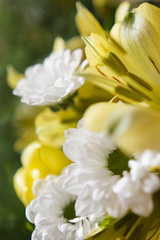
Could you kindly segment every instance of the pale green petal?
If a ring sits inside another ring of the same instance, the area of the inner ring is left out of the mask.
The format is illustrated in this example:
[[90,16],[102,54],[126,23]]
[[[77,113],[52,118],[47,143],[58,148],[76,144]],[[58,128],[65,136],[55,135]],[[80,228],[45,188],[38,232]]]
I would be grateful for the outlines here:
[[142,151],[146,149],[151,149],[160,150],[160,129],[159,125],[160,121],[160,113],[158,112],[150,111],[137,108],[133,106],[124,104],[104,103],[98,103],[88,108],[84,116],[85,116],[84,120],[86,127],[92,130],[97,131],[102,131],[112,135],[121,147],[123,150],[133,152]]

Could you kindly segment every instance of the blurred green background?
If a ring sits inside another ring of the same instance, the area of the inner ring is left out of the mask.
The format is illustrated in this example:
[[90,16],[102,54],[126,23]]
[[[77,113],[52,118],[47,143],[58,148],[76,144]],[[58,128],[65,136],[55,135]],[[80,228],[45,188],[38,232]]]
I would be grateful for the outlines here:
[[[23,73],[26,68],[27,67],[36,63],[48,55],[51,51],[55,37],[60,36],[66,40],[73,36],[78,34],[75,24],[74,19],[76,11],[74,0],[0,0],[0,191],[0,240],[11,240],[30,239],[32,227],[25,218],[25,210],[23,205],[19,200],[14,192],[12,180],[14,174],[20,166],[20,154],[13,152],[13,144],[15,140],[15,136],[14,127],[12,121],[16,107],[19,103],[20,99],[12,95],[12,90],[7,86],[6,79],[6,69],[7,65],[11,64],[19,71]],[[108,23],[107,27],[112,25],[114,11],[113,9],[102,19],[107,19]],[[84,0],[82,1],[93,13],[94,11],[91,0]],[[96,17],[99,17],[98,12]]]

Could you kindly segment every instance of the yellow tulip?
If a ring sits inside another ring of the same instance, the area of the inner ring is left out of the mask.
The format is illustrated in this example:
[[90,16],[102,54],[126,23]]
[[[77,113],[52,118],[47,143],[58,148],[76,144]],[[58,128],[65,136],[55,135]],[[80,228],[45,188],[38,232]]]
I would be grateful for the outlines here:
[[33,142],[26,148],[22,154],[21,159],[22,163],[22,167],[15,173],[14,178],[14,187],[17,194],[19,198],[24,204],[24,205],[28,205],[30,202],[34,197],[32,190],[33,181],[39,178],[45,178],[47,175],[52,174],[59,175],[63,169],[65,167],[70,164],[70,160],[65,156],[62,150],[54,148],[47,146],[45,146],[38,142]]

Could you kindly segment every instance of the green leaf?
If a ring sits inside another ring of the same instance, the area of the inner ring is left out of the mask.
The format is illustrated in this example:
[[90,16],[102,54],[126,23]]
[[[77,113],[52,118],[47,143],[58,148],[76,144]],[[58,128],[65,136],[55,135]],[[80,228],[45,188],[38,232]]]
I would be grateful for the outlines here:
[[110,216],[106,217],[102,217],[104,218],[100,220],[98,224],[98,225],[102,230],[107,228],[108,227],[116,221],[116,219]]

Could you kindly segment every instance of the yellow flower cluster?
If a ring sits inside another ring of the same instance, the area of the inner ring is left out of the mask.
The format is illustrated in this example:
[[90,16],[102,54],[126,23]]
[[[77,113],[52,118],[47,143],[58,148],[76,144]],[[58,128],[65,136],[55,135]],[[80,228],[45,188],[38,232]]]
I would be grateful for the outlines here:
[[[104,132],[108,135],[113,137],[120,148],[125,152],[130,153],[141,152],[147,149],[158,151],[160,150],[160,48],[160,33],[159,29],[160,15],[160,9],[150,4],[146,3],[142,4],[137,8],[129,12],[130,5],[127,1],[118,7],[115,18],[115,23],[108,35],[95,17],[83,6],[77,2],[77,8],[76,23],[84,43],[81,41],[80,37],[76,37],[66,42],[60,38],[56,38],[53,51],[61,49],[69,48],[73,50],[78,47],[84,48],[85,42],[84,56],[88,61],[88,66],[82,71],[74,74],[82,77],[87,81],[76,92],[73,96],[57,106],[46,107],[28,107],[28,120],[23,112],[24,107],[23,105],[18,109],[18,113],[15,119],[19,119],[18,130],[18,139],[15,144],[15,150],[22,151],[21,158],[22,166],[16,173],[14,177],[14,186],[18,196],[24,205],[28,205],[34,197],[32,190],[34,180],[45,177],[50,174],[59,175],[65,167],[71,163],[64,154],[62,148],[65,138],[64,134],[65,130],[76,127],[79,120],[84,116],[84,123],[87,128],[93,131],[100,132]],[[117,222],[105,226],[106,230],[95,237],[91,237],[100,231],[98,229],[87,238],[101,240],[105,239],[116,240],[121,239],[132,240],[132,235],[139,224],[146,224],[147,230],[143,225],[143,230],[148,232],[147,237],[143,240],[158,239],[160,232],[159,221],[159,216],[154,219],[155,209],[147,222],[135,216],[130,217],[128,212],[125,218],[120,219],[121,224],[116,232]],[[8,84],[14,89],[19,79],[24,77],[10,66],[8,69]],[[160,166],[157,166],[149,170],[153,172],[160,173]]]
[[[94,105],[87,109],[84,120],[87,127],[92,130],[97,131],[104,131],[117,137],[119,143],[124,149],[132,152],[139,151],[149,148],[158,150],[160,149],[159,140],[159,120],[160,116],[159,112],[160,108],[160,74],[159,65],[160,54],[158,49],[160,38],[158,27],[158,23],[160,19],[160,9],[150,4],[146,3],[142,4],[137,8],[129,12],[129,2],[124,2],[117,10],[115,23],[111,30],[110,34],[107,35],[99,23],[89,11],[78,3],[78,12],[76,18],[77,24],[82,35],[86,45],[85,52],[90,66],[80,74],[85,77],[91,82],[108,92],[112,93],[114,97],[110,103],[99,103]],[[119,104],[112,103],[117,99],[124,102]]]

